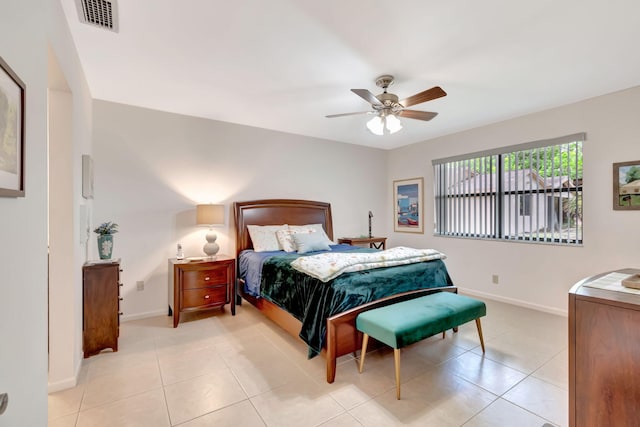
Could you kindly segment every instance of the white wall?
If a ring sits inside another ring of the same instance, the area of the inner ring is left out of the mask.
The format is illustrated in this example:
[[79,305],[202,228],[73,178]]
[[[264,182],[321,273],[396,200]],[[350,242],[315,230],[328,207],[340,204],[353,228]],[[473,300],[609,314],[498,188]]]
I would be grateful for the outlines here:
[[[201,256],[206,230],[195,226],[195,204],[208,202],[225,204],[227,212],[225,226],[217,229],[220,253],[235,254],[232,202],[268,198],[294,198],[326,201],[332,204],[334,237],[359,235],[368,233],[368,210],[374,213],[373,232],[379,234],[389,219],[390,209],[386,203],[386,151],[162,112],[102,101],[94,101],[94,149],[95,191],[93,226],[106,221],[116,221],[121,231],[115,235],[113,256],[122,258],[124,289],[123,320],[167,312],[167,259],[175,256],[177,242],[183,243],[186,256]],[[94,233],[89,244],[93,257],[98,257]],[[136,291],[136,281],[145,281],[145,291]]]
[[[612,163],[640,159],[640,121],[637,116],[640,109],[640,87],[639,87],[570,105],[451,135],[394,150],[389,153],[388,175],[390,180],[419,176],[425,177],[425,235],[413,235],[394,233],[389,229],[391,244],[426,246],[440,250],[449,256],[446,262],[455,284],[472,292],[558,313],[567,313],[567,292],[574,283],[587,276],[619,268],[640,266],[640,211],[613,211],[612,206]],[[434,222],[432,160],[471,152],[571,134],[585,131],[588,137],[583,149],[584,171],[584,246],[575,247],[434,237],[431,226]],[[499,275],[499,285],[492,284],[492,274]]]
[[47,424],[47,214],[46,80],[47,60],[46,37],[46,2],[42,0],[5,0],[0,5],[0,55],[26,85],[26,148],[25,183],[26,195],[22,198],[0,198],[0,300],[2,304],[0,311],[0,393],[9,393],[9,403],[6,413],[0,416],[0,426],[42,426]]
[[[48,1],[47,19],[48,27],[47,47],[43,48],[49,57],[49,87],[51,91],[51,115],[57,122],[51,124],[50,145],[52,173],[58,173],[56,169],[65,168],[67,189],[59,188],[57,192],[50,195],[49,204],[52,215],[60,220],[50,222],[51,261],[63,260],[64,266],[51,281],[49,290],[50,336],[51,350],[49,356],[49,391],[55,391],[75,385],[82,361],[82,277],[81,268],[87,257],[86,243],[81,243],[80,232],[80,209],[91,209],[91,201],[81,197],[81,154],[91,154],[91,136],[92,101],[86,80],[61,5],[59,1]],[[63,131],[56,134],[55,128]],[[71,141],[60,141],[67,137]],[[65,154],[58,153],[61,148]]]

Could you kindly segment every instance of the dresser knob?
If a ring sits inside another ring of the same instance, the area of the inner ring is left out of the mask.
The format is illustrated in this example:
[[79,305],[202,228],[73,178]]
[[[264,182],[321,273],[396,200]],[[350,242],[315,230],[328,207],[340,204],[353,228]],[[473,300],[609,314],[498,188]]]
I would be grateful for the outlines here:
[[206,296],[203,298],[208,299],[211,297],[209,295],[204,295]]
[[208,275],[206,278],[205,276],[205,281],[209,281],[210,279],[210,278]]

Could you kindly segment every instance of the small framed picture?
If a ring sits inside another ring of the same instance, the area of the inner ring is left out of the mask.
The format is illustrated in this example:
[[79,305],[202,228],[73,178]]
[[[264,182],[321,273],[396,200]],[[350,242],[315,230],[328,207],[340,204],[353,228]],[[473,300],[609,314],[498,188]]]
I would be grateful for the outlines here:
[[424,233],[423,198],[423,177],[401,180],[397,180],[393,182],[394,207],[394,231],[399,232],[420,233]]
[[25,197],[24,183],[25,149],[24,131],[25,127],[24,119],[25,109],[25,85],[0,56],[0,196],[9,197]]
[[613,163],[613,210],[640,210],[640,160],[636,161]]

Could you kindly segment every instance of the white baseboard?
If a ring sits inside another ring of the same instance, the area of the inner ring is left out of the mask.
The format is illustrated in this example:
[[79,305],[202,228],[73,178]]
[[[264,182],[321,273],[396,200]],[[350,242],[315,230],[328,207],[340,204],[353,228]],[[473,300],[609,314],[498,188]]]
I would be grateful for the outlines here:
[[560,316],[568,317],[568,310],[564,310],[537,304],[535,304],[521,300],[501,296],[471,289],[458,287],[459,292],[467,295],[481,297],[493,300],[536,310]]
[[79,360],[81,361],[76,368],[75,376],[54,382],[48,382],[48,393],[52,393],[75,387],[78,383],[79,376],[83,358],[83,354],[81,351]]
[[168,310],[166,309],[164,310],[159,310],[129,315],[122,315],[121,320],[121,322],[125,322],[130,321],[143,319],[153,317],[160,316],[162,315],[167,316],[168,314]]

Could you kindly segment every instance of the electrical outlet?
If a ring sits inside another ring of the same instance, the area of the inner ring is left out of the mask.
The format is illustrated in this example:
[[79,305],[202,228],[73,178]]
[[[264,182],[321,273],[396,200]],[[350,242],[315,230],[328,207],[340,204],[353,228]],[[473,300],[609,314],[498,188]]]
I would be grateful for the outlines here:
[[497,274],[493,274],[492,277],[492,283],[495,284],[499,284],[499,276]]
[[143,291],[144,289],[144,281],[137,281],[136,283],[137,291]]

